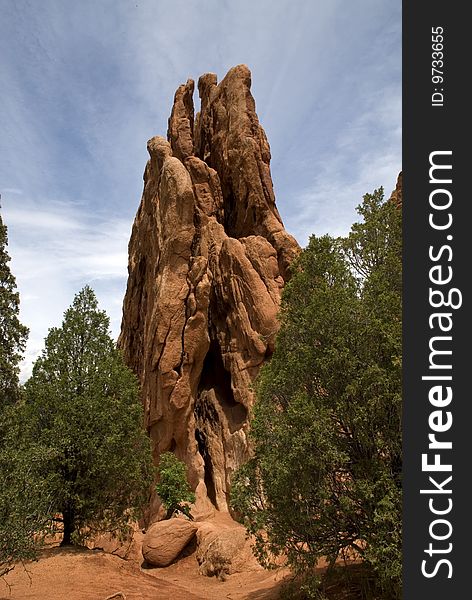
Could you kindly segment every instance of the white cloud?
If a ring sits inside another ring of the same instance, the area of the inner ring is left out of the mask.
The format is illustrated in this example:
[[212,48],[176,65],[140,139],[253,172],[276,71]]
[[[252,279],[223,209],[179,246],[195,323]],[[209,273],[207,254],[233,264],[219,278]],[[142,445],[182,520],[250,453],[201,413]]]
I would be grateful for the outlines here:
[[5,187],[7,188],[3,188],[2,192],[14,195],[22,195],[23,193],[23,191],[21,189],[17,188],[11,188]]
[[[286,220],[286,226],[296,237],[302,245],[306,245],[311,234],[322,235],[328,233],[333,236],[343,236],[347,234],[351,226],[359,218],[355,210],[356,206],[360,204],[365,193],[370,193],[375,189],[383,186],[386,198],[393,191],[400,168],[397,154],[377,157],[372,156],[370,162],[366,161],[362,166],[356,178],[343,185],[340,183],[340,179],[331,179],[320,175],[314,185],[304,191],[295,201],[295,205],[299,207],[299,211],[293,211]],[[325,210],[328,205],[330,210]]]
[[129,220],[113,218],[109,220],[91,221],[87,210],[80,211],[71,203],[56,204],[61,213],[39,212],[37,201],[25,200],[20,207],[6,203],[3,209],[4,219],[9,229],[9,252],[12,257],[12,270],[16,277],[21,300],[21,319],[31,330],[22,367],[22,381],[30,375],[32,362],[37,358],[43,346],[43,341],[50,327],[60,325],[64,311],[71,304],[74,295],[86,284],[90,284],[95,290],[101,306],[111,317],[112,334],[116,337],[119,332],[120,319],[118,318],[125,288],[127,272],[127,247],[130,231]]
[[31,229],[43,229],[49,231],[63,231],[77,229],[83,227],[73,219],[46,211],[42,212],[33,209],[13,208],[8,211],[8,222],[10,227],[26,228]]
[[364,193],[383,184],[389,194],[400,166],[400,78],[401,6],[397,0],[373,0],[259,1],[209,0],[203,3],[180,0],[109,0],[66,3],[44,0],[40,3],[6,3],[2,16],[3,33],[0,38],[2,105],[0,116],[0,187],[4,220],[8,226],[13,269],[21,292],[22,318],[31,330],[26,362],[29,366],[50,326],[58,325],[73,296],[85,283],[90,283],[110,316],[114,335],[118,333],[126,277],[128,240],[141,192],[147,139],[156,134],[164,135],[175,89],[182,82],[208,71],[217,72],[220,80],[230,66],[244,62],[250,66],[258,112],[272,147],[272,169],[279,208],[288,230],[305,243],[310,232],[343,234],[356,217],[354,209]]
[[362,112],[339,132],[328,153],[314,161],[313,175],[309,184],[302,188],[292,197],[290,206],[285,206],[283,211],[286,227],[295,235],[302,245],[306,245],[309,237],[312,233],[319,235],[329,233],[334,236],[345,235],[358,217],[355,208],[361,202],[363,195],[383,186],[387,198],[395,186],[398,174],[401,169],[401,94],[399,89],[389,86],[370,94]]

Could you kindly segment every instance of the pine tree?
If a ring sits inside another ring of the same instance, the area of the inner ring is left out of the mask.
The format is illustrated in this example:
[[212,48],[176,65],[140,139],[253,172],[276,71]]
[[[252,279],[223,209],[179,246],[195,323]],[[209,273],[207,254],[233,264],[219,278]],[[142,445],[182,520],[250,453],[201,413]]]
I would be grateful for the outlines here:
[[[10,570],[16,561],[31,558],[35,550],[34,534],[38,527],[39,522],[29,502],[31,497],[32,481],[28,474],[34,470],[38,455],[34,451],[28,456],[20,456],[14,448],[18,439],[20,425],[14,416],[19,396],[18,380],[19,366],[29,330],[19,322],[19,295],[16,289],[16,282],[9,266],[10,258],[6,250],[8,242],[7,230],[0,213],[0,577]],[[45,494],[41,493],[42,501],[47,502]]]
[[109,334],[109,320],[104,311],[99,310],[96,298],[91,288],[87,286],[75,296],[72,306],[65,312],[62,327],[51,329],[45,341],[45,349],[34,365],[32,377],[26,382],[22,421],[28,424],[25,432],[26,443],[22,450],[27,452],[29,443],[39,444],[47,450],[49,458],[43,465],[43,478],[48,478],[53,500],[50,517],[60,515],[63,522],[63,545],[69,545],[97,532],[125,533],[132,519],[138,516],[140,510],[148,499],[152,477],[150,442],[143,428],[143,412],[139,397],[136,377],[124,364],[121,356]]
[[0,213],[0,411],[6,406],[15,402],[18,396],[18,382],[19,366],[29,330],[19,322],[19,295],[16,289],[16,280],[11,272],[9,264],[10,258],[6,250],[8,242],[7,228],[3,223]]

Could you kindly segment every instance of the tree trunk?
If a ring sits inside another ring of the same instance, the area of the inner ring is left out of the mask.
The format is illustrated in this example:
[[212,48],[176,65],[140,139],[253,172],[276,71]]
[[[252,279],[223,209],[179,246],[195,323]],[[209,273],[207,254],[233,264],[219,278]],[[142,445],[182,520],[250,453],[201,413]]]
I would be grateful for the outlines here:
[[75,530],[74,516],[75,518],[73,507],[67,506],[63,511],[63,521],[64,525],[63,532],[63,538],[59,546],[68,546],[73,545],[72,539],[72,535]]

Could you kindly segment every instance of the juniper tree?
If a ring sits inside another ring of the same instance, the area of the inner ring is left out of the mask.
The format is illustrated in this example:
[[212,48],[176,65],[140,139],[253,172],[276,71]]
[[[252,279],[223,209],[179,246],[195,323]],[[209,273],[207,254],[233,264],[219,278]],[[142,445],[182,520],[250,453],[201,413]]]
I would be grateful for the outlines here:
[[346,239],[313,236],[293,269],[293,276],[284,290],[280,317],[281,325],[272,359],[262,370],[256,386],[256,400],[251,428],[255,457],[237,473],[232,490],[233,506],[242,516],[249,531],[256,536],[256,549],[260,561],[269,566],[274,555],[285,555],[293,568],[301,572],[314,567],[321,556],[328,557],[332,565],[339,556],[354,553],[361,557],[375,579],[383,598],[400,598],[401,571],[401,213],[392,203],[384,202],[382,189],[366,195],[358,210],[364,219],[354,226]]
[[63,522],[63,545],[68,545],[98,531],[125,532],[131,519],[136,517],[148,498],[152,476],[150,441],[143,428],[143,412],[139,397],[136,377],[125,365],[109,333],[109,320],[104,311],[99,310],[96,298],[91,288],[87,286],[75,296],[72,306],[65,312],[62,326],[50,329],[43,352],[34,365],[32,376],[25,385],[24,419],[29,423],[28,438],[48,450],[48,460],[43,465],[43,476],[48,478],[53,499],[51,517],[58,516]]
[[35,558],[45,535],[51,531],[52,497],[51,475],[43,472],[44,465],[54,455],[50,448],[44,447],[32,440],[25,446],[18,441],[25,436],[25,429],[29,425],[21,420],[18,404],[5,408],[0,417],[0,434],[2,441],[0,449],[0,578],[12,570],[17,563]]

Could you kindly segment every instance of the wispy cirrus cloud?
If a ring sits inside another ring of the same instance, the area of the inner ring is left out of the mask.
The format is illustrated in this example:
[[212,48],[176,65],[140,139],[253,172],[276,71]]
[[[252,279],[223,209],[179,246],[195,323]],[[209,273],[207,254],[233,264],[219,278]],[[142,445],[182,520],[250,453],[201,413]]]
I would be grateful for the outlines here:
[[291,199],[292,209],[287,215],[286,224],[303,246],[306,244],[310,235],[329,233],[334,236],[345,235],[349,231],[351,224],[357,220],[356,206],[360,203],[364,194],[382,186],[387,197],[394,188],[401,164],[401,90],[392,86],[373,92],[365,104],[365,110],[350,121],[331,143],[331,151],[328,155],[310,159],[313,171],[308,183],[300,187]]
[[188,78],[213,70],[221,78],[232,65],[246,63],[251,68],[258,113],[271,144],[273,176],[279,209],[289,231],[304,245],[311,233],[344,233],[355,218],[355,208],[364,193],[382,185],[390,192],[401,164],[401,4],[396,0],[313,0],[294,1],[212,0],[200,3],[183,0],[84,0],[74,3],[19,0],[2,4],[2,35],[0,39],[0,79],[2,83],[2,109],[0,113],[0,189],[2,196],[2,214],[9,229],[10,253],[22,300],[22,318],[31,330],[25,374],[49,326],[58,324],[76,292],[86,283],[91,283],[111,319],[114,335],[118,332],[126,280],[127,245],[142,186],[142,172],[147,159],[146,140],[156,134],[164,135],[175,89]]
[[130,233],[130,220],[113,217],[107,220],[92,220],[88,211],[63,203],[55,203],[56,212],[41,210],[44,202],[25,199],[20,206],[6,206],[3,211],[5,220],[15,232],[15,239],[8,248],[12,257],[12,270],[15,274],[20,291],[27,290],[21,296],[21,318],[30,328],[22,375],[23,379],[30,375],[32,363],[42,350],[44,338],[50,327],[60,325],[63,313],[71,302],[74,294],[87,284],[91,285],[99,296],[101,305],[110,316],[112,333],[117,336],[119,332],[121,303],[127,272],[127,245]]

